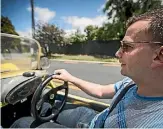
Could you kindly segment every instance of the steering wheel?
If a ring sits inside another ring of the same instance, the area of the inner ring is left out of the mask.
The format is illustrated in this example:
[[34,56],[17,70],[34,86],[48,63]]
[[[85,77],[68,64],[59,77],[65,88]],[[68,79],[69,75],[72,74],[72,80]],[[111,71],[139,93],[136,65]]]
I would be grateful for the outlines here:
[[[46,122],[52,120],[54,118],[56,118],[63,108],[66,102],[68,94],[68,82],[64,82],[64,84],[56,87],[54,88],[45,88],[48,83],[54,78],[52,76],[55,74],[51,75],[40,84],[37,88],[33,96],[31,103],[31,115],[37,120],[41,122]],[[44,102],[47,102],[51,104],[52,106],[52,113],[48,116],[41,116],[41,112],[42,106]],[[61,102],[60,106],[58,107],[56,106],[55,101],[58,90],[59,91],[64,89],[65,90],[65,94],[62,101]],[[49,96],[52,100],[49,101]],[[53,97],[50,96],[52,95]]]

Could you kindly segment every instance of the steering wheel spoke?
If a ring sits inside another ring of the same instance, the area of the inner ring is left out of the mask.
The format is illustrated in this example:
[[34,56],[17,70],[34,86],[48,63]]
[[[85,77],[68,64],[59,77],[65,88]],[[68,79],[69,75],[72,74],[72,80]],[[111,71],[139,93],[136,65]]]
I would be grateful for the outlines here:
[[42,107],[44,101],[42,97],[37,103],[36,106],[36,110],[39,111]]
[[68,88],[67,87],[65,84],[64,82],[64,84],[57,87],[56,88],[57,92],[58,91]]

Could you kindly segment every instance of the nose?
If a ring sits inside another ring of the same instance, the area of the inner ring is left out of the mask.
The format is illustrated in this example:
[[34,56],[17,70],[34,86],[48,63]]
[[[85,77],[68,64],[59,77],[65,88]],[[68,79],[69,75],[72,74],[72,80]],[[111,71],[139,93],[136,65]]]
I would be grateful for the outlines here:
[[121,48],[119,48],[115,55],[117,58],[121,58],[123,53]]

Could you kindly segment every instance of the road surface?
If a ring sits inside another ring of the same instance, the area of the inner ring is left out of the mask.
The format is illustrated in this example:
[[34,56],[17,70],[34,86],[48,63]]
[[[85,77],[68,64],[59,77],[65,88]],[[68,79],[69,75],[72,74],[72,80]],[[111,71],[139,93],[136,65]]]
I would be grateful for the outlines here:
[[[51,60],[51,65],[49,69],[48,68],[49,73],[53,73],[55,69],[65,69],[73,75],[82,79],[96,83],[103,84],[108,84],[113,83],[120,80],[124,78],[125,77],[120,74],[120,66],[116,66],[112,65],[111,66],[106,64],[92,63],[75,62],[59,61],[55,61]],[[69,93],[72,94],[87,98],[89,98],[103,102],[110,103],[111,99],[98,99],[91,97],[83,92],[83,91],[76,90],[73,88],[71,89],[70,89]]]

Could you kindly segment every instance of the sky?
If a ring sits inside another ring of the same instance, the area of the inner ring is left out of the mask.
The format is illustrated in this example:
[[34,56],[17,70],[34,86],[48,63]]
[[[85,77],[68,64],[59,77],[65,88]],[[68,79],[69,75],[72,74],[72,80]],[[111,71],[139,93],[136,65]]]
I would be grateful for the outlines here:
[[[102,10],[107,0],[34,0],[35,12],[35,22],[40,21],[43,23],[47,23],[54,24],[58,27],[64,30],[67,34],[68,35],[72,33],[77,29],[80,29],[82,33],[84,29],[87,25],[92,25],[101,26],[104,22],[108,22],[107,21],[106,13],[105,15]],[[18,32],[20,35],[25,36],[31,36],[31,13],[30,0],[1,0],[1,15],[2,15],[9,18],[14,26],[17,33]]]

